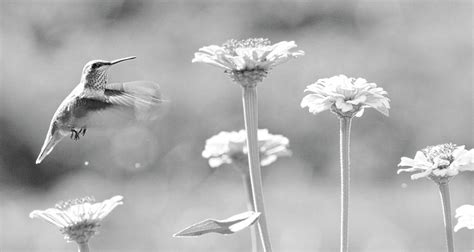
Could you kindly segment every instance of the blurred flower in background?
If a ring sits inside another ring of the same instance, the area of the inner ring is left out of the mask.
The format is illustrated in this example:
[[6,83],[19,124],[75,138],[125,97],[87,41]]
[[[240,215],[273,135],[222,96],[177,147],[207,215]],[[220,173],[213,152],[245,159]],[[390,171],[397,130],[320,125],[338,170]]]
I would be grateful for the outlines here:
[[429,146],[417,152],[414,159],[402,157],[398,166],[405,166],[411,168],[399,169],[396,173],[407,172],[420,172],[411,176],[413,180],[425,177],[433,179],[434,178],[447,178],[452,177],[463,171],[474,171],[474,149],[466,150],[464,146],[457,146],[451,143]]
[[83,244],[88,242],[90,238],[96,234],[102,220],[117,206],[123,204],[122,199],[124,198],[118,195],[99,203],[93,203],[95,202],[94,198],[88,197],[58,203],[55,207],[44,210],[35,210],[30,213],[30,218],[40,218],[58,227],[65,236],[65,239],[69,242],[75,241],[79,244]]
[[304,55],[303,50],[293,51],[297,46],[294,41],[283,41],[275,44],[271,44],[270,40],[265,38],[251,38],[239,41],[232,39],[227,41],[221,46],[213,45],[202,47],[196,52],[192,62],[198,62],[210,64],[224,69],[231,77],[235,81],[239,83],[244,83],[248,82],[255,83],[262,81],[270,69],[295,57]]
[[[223,131],[218,134],[213,136],[206,141],[205,149],[202,153],[202,157],[209,159],[209,164],[213,169],[224,164],[236,163],[238,167],[242,164],[247,165],[248,159],[247,161],[248,150],[246,142],[246,130],[241,130],[237,132],[235,131],[229,132]],[[286,156],[290,156],[292,152],[288,149],[289,143],[289,139],[281,135],[274,135],[269,133],[267,129],[258,129],[258,142],[260,154],[261,165],[266,166],[276,161],[278,157]]]
[[301,104],[302,108],[308,107],[311,113],[316,114],[329,109],[338,114],[351,117],[354,115],[358,117],[362,116],[365,108],[370,107],[374,108],[388,117],[390,107],[389,100],[386,96],[388,93],[374,83],[368,83],[364,78],[349,78],[343,74],[329,78],[318,79],[314,84],[308,85],[304,92],[313,92],[303,97]]
[[463,205],[456,209],[456,213],[455,217],[458,218],[458,222],[454,228],[454,231],[457,232],[460,228],[474,229],[474,205]]

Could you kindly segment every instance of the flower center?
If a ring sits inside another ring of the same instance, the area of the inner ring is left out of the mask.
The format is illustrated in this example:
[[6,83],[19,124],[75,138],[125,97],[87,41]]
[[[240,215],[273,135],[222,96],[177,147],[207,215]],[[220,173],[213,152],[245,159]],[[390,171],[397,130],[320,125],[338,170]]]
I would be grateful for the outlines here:
[[267,74],[267,71],[263,69],[256,68],[251,70],[246,69],[238,71],[239,70],[230,71],[226,71],[229,75],[232,80],[243,86],[255,86],[265,78]]
[[97,230],[100,225],[98,222],[83,221],[74,225],[65,227],[66,228],[61,229],[61,231],[65,236],[66,240],[70,241],[74,241],[78,243],[87,243],[89,239],[97,233]]
[[65,201],[61,201],[56,204],[55,207],[56,208],[60,210],[65,210],[71,207],[72,206],[81,204],[86,203],[94,203],[95,201],[94,197],[92,197],[86,196],[86,197],[69,200]]
[[437,164],[438,168],[443,169],[449,167],[450,164],[454,161],[454,157],[452,156],[453,152],[456,148],[456,145],[451,143],[446,143],[448,144],[442,144],[433,146],[429,146],[425,147],[422,151],[431,163],[436,164]]
[[271,45],[271,41],[269,39],[265,38],[251,38],[243,40],[238,40],[232,39],[227,41],[223,44],[223,48],[230,54],[235,56],[236,54],[235,50],[239,48],[256,48],[265,47]]

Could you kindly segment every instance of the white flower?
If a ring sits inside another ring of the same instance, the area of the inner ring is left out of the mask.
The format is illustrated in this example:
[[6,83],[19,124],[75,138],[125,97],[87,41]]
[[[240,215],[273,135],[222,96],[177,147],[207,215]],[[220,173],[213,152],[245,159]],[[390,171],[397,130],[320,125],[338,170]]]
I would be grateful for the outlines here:
[[460,229],[466,227],[464,228],[470,229],[474,229],[474,205],[464,205],[456,209],[456,213],[455,217],[458,218],[458,222],[454,228],[455,233],[456,232]]
[[388,93],[374,83],[368,83],[364,78],[349,78],[344,75],[339,75],[328,78],[320,79],[306,87],[305,92],[313,92],[303,97],[301,104],[302,108],[308,107],[311,113],[316,114],[326,110],[330,110],[342,116],[346,116],[350,117],[354,116],[361,117],[365,108],[370,107],[374,108],[383,114],[389,116],[389,98],[385,97]]
[[[247,159],[248,151],[246,137],[246,130],[241,130],[238,132],[234,131],[228,132],[223,131],[218,134],[213,136],[206,141],[205,149],[202,153],[202,157],[209,159],[209,165],[214,168],[226,164],[236,163],[238,164],[247,164]],[[261,166],[266,166],[276,161],[278,157],[291,155],[291,151],[288,149],[289,139],[281,135],[273,135],[269,133],[267,129],[258,129],[258,140],[261,162]]]
[[268,71],[275,66],[285,62],[292,58],[299,56],[304,55],[304,52],[300,50],[296,51],[291,51],[298,46],[292,41],[283,41],[272,45],[268,39],[260,38],[252,38],[244,40],[229,40],[221,46],[215,45],[206,46],[199,49],[195,54],[192,62],[198,62],[210,64],[224,69],[230,75],[233,80],[243,84],[261,82]]
[[399,169],[396,173],[407,172],[420,172],[411,176],[411,179],[418,179],[423,177],[427,177],[432,179],[453,177],[462,171],[474,171],[474,149],[466,150],[464,146],[457,146],[450,143],[448,144],[442,144],[434,146],[429,146],[417,152],[414,159],[403,157],[398,165],[399,166],[411,167],[404,169]]
[[30,213],[30,218],[40,218],[58,227],[65,236],[65,238],[68,242],[75,241],[78,243],[87,243],[90,238],[95,235],[99,226],[101,221],[117,206],[123,204],[122,200],[123,196],[115,196],[100,203],[94,203],[94,199],[90,197],[86,197],[81,199],[77,199],[59,203],[55,207],[44,210],[35,210]]

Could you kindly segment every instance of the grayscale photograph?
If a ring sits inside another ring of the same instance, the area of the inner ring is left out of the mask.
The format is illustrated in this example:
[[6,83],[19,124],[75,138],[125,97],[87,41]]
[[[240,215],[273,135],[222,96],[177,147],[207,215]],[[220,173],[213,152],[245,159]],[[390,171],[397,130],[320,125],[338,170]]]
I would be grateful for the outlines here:
[[0,0],[0,252],[430,252],[474,252],[474,83],[473,79],[474,23],[474,3],[470,0],[437,1],[431,0],[130,0]]

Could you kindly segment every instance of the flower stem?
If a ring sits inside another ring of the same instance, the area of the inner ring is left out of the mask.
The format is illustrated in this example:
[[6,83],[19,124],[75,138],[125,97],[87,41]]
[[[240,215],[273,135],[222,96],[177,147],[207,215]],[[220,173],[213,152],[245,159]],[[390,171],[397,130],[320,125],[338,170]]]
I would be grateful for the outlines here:
[[444,219],[445,231],[446,231],[447,249],[448,252],[454,252],[454,245],[453,232],[451,215],[450,196],[449,190],[448,183],[447,181],[439,183],[438,183],[443,210]]
[[249,160],[249,171],[255,210],[256,212],[260,212],[261,214],[257,223],[264,251],[267,252],[272,252],[266,221],[266,215],[264,207],[263,191],[259,156],[258,135],[257,137],[258,127],[258,105],[256,85],[242,85],[243,91],[242,90],[244,112],[245,126],[248,140],[247,145],[249,152],[248,158]]
[[341,178],[341,212],[340,247],[341,252],[348,252],[348,232],[349,210],[349,196],[350,174],[350,134],[351,122],[352,118],[348,117],[340,117],[340,156]]
[[86,242],[82,243],[78,243],[78,252],[87,252],[91,251],[89,249],[88,243]]
[[[247,195],[247,207],[249,211],[255,211],[253,200],[252,189],[249,173],[247,172],[242,175],[242,178],[243,182]],[[250,231],[252,252],[258,252],[258,240],[261,240],[261,238],[256,225],[252,225],[251,227],[250,225]]]

